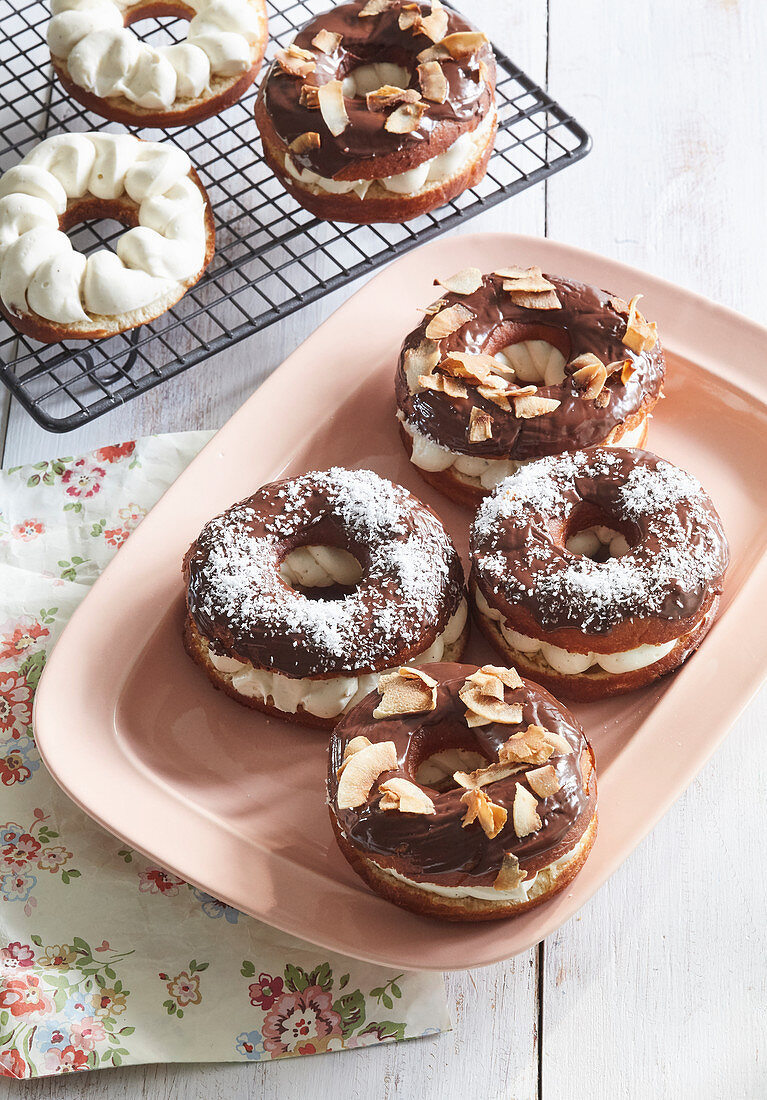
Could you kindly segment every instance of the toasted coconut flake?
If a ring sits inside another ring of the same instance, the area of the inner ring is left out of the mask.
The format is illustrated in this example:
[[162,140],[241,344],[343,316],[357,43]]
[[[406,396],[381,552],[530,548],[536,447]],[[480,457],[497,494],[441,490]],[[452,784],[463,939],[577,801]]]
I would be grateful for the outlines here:
[[512,398],[516,416],[523,419],[530,419],[553,412],[561,404],[559,400],[528,395],[516,396]]
[[358,14],[358,18],[371,17],[381,14],[397,4],[399,0],[369,0]]
[[317,132],[307,132],[300,135],[290,143],[289,147],[292,152],[298,154],[306,153],[312,149],[319,148],[321,143],[320,136]]
[[631,378],[636,372],[636,365],[630,360],[626,360],[623,364],[621,372],[621,381],[623,385],[626,385]]
[[486,411],[481,409],[473,405],[470,414],[468,440],[472,443],[484,441],[492,438],[492,418]]
[[449,59],[451,55],[446,47],[441,43],[437,43],[421,51],[417,56],[417,60],[421,63],[427,63],[433,61],[443,61]]
[[597,396],[595,399],[596,406],[600,408],[606,408],[610,401],[610,391],[607,389],[603,389]]
[[345,104],[341,80],[332,80],[319,87],[318,97],[320,110],[324,121],[333,136],[339,136],[345,130],[349,123],[349,119]]
[[401,30],[407,30],[415,27],[417,32],[423,18],[418,4],[406,4],[400,12],[398,19],[398,25]]
[[417,372],[421,375],[428,375],[432,374],[440,359],[438,344],[430,340],[423,340],[417,347],[406,349],[404,356],[405,369],[408,375],[413,375]]
[[498,700],[503,701],[505,687],[504,683],[499,677],[488,671],[484,668],[480,668],[466,679],[465,684],[471,684],[479,688],[482,694]]
[[629,304],[622,298],[618,296],[612,296],[609,300],[610,306],[618,313],[626,315],[629,313]]
[[472,384],[481,384],[490,389],[506,393],[508,386],[507,381],[498,375],[511,373],[511,369],[489,355],[481,354],[476,355],[459,352],[448,352],[439,365],[442,370],[455,376],[466,379]]
[[519,860],[513,853],[505,853],[503,859],[502,865],[493,884],[494,889],[500,891],[506,891],[517,889],[527,876],[527,872],[520,869]]
[[[537,310],[546,310],[561,309],[562,305],[560,300],[554,291],[549,291],[538,293],[532,293],[514,290],[512,285],[511,293],[511,297],[514,304],[520,307]],[[504,289],[508,289],[506,285],[504,283]]]
[[[509,292],[518,292],[541,293],[545,291],[555,291],[556,287],[544,277],[540,267],[534,266],[526,269],[512,268],[503,272],[503,290]],[[499,276],[501,272],[495,272]]]
[[[522,706],[517,703],[507,703],[494,697],[485,695],[477,685],[468,679],[459,691],[459,697],[470,712],[490,722],[518,725],[522,720]],[[508,762],[501,758],[502,763]]]
[[424,99],[440,104],[446,101],[448,93],[448,84],[440,63],[436,60],[417,65],[417,69],[422,95]]
[[378,689],[383,698],[373,712],[373,718],[379,719],[398,715],[415,714],[434,710],[436,706],[438,682],[426,674],[414,668],[403,667],[394,672],[383,675],[379,678]]
[[454,305],[443,309],[432,318],[426,328],[425,334],[428,339],[440,340],[450,335],[475,317],[473,312],[459,302]]
[[467,809],[462,822],[462,827],[466,827],[477,820],[489,839],[492,839],[500,833],[506,823],[507,817],[506,809],[491,802],[487,795],[480,788],[468,790],[461,798],[461,802],[466,803]]
[[626,332],[622,339],[622,343],[638,354],[653,349],[658,341],[657,324],[648,322],[638,310],[638,302],[643,295],[635,295],[629,304],[629,308]]
[[366,103],[369,110],[381,111],[400,103],[417,103],[420,99],[417,89],[404,89],[391,85],[382,85],[382,86],[366,94]]
[[543,824],[537,812],[537,801],[533,794],[519,783],[517,783],[512,811],[514,831],[520,839],[539,830]]
[[425,376],[419,376],[418,383],[425,389],[444,393],[448,396],[455,398],[465,398],[469,395],[466,387],[459,381],[449,375],[439,374],[433,374]]
[[480,671],[494,676],[501,680],[510,689],[515,690],[523,686],[523,680],[519,675],[515,668],[490,665],[485,665],[481,667]]
[[485,386],[477,386],[477,393],[481,396],[490,401],[505,412],[511,412],[511,406],[508,397],[501,391]]
[[586,400],[593,400],[597,398],[604,388],[607,378],[607,371],[601,360],[591,353],[585,353],[573,360],[571,366],[576,368],[572,375],[573,381],[582,398]]
[[446,36],[439,41],[438,46],[447,50],[452,59],[460,59],[471,55],[488,43],[488,38],[484,33],[475,31],[457,32]]
[[524,765],[518,763],[508,764],[495,763],[469,773],[457,771],[453,774],[453,778],[458,785],[470,790],[479,788],[507,777],[520,771]]
[[445,307],[447,303],[447,299],[443,297],[437,300],[421,310],[425,315],[432,316],[441,311],[441,309]]
[[301,90],[299,104],[311,109],[319,109],[319,87],[316,85],[304,84]]
[[386,741],[365,746],[348,758],[340,776],[337,794],[337,804],[339,809],[355,808],[365,802],[375,781],[384,772],[394,769],[399,765],[394,741]]
[[460,295],[472,294],[482,286],[483,277],[481,271],[475,267],[468,267],[445,279],[438,279],[434,281],[449,292]]
[[526,730],[509,738],[499,749],[499,763],[510,763],[545,764],[554,751],[554,747],[550,741],[548,731],[537,725],[531,723]]
[[379,804],[383,811],[394,810],[401,812],[429,815],[434,815],[436,811],[433,801],[420,787],[408,780],[396,777],[381,784],[379,788],[383,796]]
[[435,43],[441,43],[447,32],[449,24],[448,12],[444,8],[440,0],[432,0],[431,8],[429,16],[420,19],[419,31],[428,37]]
[[323,27],[312,40],[312,45],[321,52],[327,54],[331,54],[336,51],[342,40],[342,35],[324,28]]
[[551,731],[544,730],[544,734],[546,739],[551,746],[553,750],[563,755],[569,755],[574,751],[569,741],[564,737]]
[[316,70],[316,58],[312,53],[291,45],[286,50],[278,49],[275,54],[275,60],[282,70],[289,75],[299,77],[306,77]]
[[555,768],[551,765],[547,765],[528,772],[526,778],[533,792],[543,799],[547,798],[554,794],[560,789],[561,785]]
[[360,735],[351,739],[345,747],[341,766],[337,770],[337,776],[340,778],[342,772],[346,766],[350,757],[373,743],[367,737]]
[[384,127],[388,132],[396,134],[406,134],[415,131],[420,124],[421,119],[427,108],[427,104],[419,100],[418,102],[405,102],[391,113],[386,120]]
[[540,272],[541,268],[534,268],[530,267],[526,268],[516,265],[512,265],[507,267],[494,270],[493,274],[497,277],[504,279],[515,280],[520,279],[527,276],[531,271],[535,270]]

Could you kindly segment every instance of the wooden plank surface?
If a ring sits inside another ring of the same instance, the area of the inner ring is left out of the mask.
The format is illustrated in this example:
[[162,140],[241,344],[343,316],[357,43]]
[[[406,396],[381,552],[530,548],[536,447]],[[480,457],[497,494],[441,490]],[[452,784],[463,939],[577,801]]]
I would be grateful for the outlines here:
[[[767,718],[767,691],[756,700],[704,773],[635,854],[581,913],[538,950],[500,966],[447,977],[455,1031],[440,1037],[277,1064],[222,1066],[152,1066],[0,1087],[0,1100],[12,1095],[110,1100],[328,1097],[511,1098],[515,1100],[676,1096],[754,1098],[767,1096],[764,1043],[766,895],[762,859],[765,756],[752,748]],[[658,272],[764,320],[767,315],[764,200],[767,135],[762,61],[767,45],[767,14],[762,0],[674,0],[674,4],[637,6],[628,0],[525,0],[480,0],[471,13],[521,66],[542,82],[592,131],[596,147],[587,161],[471,222],[467,230],[507,230],[550,235]],[[44,433],[16,406],[9,409],[3,463],[30,461],[156,431],[218,426],[344,297],[343,290],[74,434],[58,438]]]

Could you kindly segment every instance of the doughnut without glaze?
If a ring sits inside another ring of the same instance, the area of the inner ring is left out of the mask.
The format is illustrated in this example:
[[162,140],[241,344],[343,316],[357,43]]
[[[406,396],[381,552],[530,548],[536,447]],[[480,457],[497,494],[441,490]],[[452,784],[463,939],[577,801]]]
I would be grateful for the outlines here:
[[715,619],[729,558],[727,540],[713,504],[693,476],[645,451],[595,448],[532,462],[501,483],[480,506],[471,531],[472,591],[478,624],[505,656],[548,685],[577,698],[595,698],[643,687],[679,665],[697,648]]
[[[493,146],[497,124],[494,102],[495,62],[487,40],[471,39],[472,48],[455,58],[423,32],[399,24],[415,15],[413,6],[396,0],[385,10],[365,17],[363,2],[344,4],[311,20],[298,35],[292,48],[305,52],[303,75],[292,75],[277,58],[260,87],[255,113],[267,160],[289,193],[320,218],[361,223],[405,221],[445,203],[482,178]],[[380,88],[391,88],[411,97],[420,116],[409,132],[394,132],[392,118],[404,105],[395,98],[379,107],[366,97]],[[343,110],[348,121],[340,131],[326,121],[317,93],[335,82],[343,85]],[[439,10],[447,25],[447,39],[477,33],[456,13],[422,4],[419,19]],[[435,65],[445,98],[438,101],[418,66]],[[440,60],[422,61],[419,57],[439,56]]]
[[[477,270],[467,292],[445,291],[403,343],[395,383],[400,431],[411,460],[426,480],[458,502],[475,506],[501,480],[523,464],[543,456],[591,445],[641,446],[645,443],[650,416],[661,395],[666,364],[659,341],[638,351],[629,346],[629,305],[602,290],[532,269],[519,269],[518,283],[530,278],[552,289],[546,293],[513,293],[515,282],[501,273],[481,276]],[[430,327],[436,318],[455,310],[461,311],[446,337],[433,336]],[[589,388],[583,377],[584,356],[602,371],[601,385]],[[466,374],[473,361],[492,374],[485,385]],[[473,429],[476,417],[486,418],[487,430],[476,434]],[[466,359],[456,366],[455,355]],[[447,377],[451,389],[441,387]]]
[[[158,127],[189,125],[220,112],[240,98],[255,79],[265,51],[268,36],[265,0],[124,0],[53,0],[47,38],[54,69],[69,95],[100,116],[129,126]],[[129,28],[132,23],[151,17],[171,15],[190,20],[186,39],[177,45],[154,47],[144,42]]]
[[[422,671],[438,682],[434,710],[377,719],[373,714],[382,701],[377,690],[342,718],[331,737],[328,784],[330,818],[342,853],[370,887],[390,901],[424,915],[453,920],[488,920],[515,915],[543,902],[568,885],[585,861],[595,838],[597,795],[593,753],[576,719],[543,688],[527,680],[503,687],[504,703],[521,705],[520,721],[493,722],[470,729],[466,721],[466,706],[459,695],[477,666],[443,663],[423,666]],[[420,779],[424,762],[437,756],[448,763],[452,752],[460,762],[474,756],[479,769],[498,762],[501,746],[533,725],[560,738],[544,762],[516,763],[503,774],[483,779],[481,789],[495,806],[506,812],[505,822],[492,838],[477,820],[466,823],[468,779],[457,777],[428,784]],[[376,775],[366,797],[351,808],[339,782],[350,756],[344,753],[354,739],[356,752],[366,740],[374,745],[392,742],[397,765]],[[410,783],[431,802],[433,812],[418,812],[382,807],[386,786],[391,780]],[[515,812],[518,784],[538,815],[538,827],[523,828]],[[535,791],[527,775],[543,766],[555,772],[556,788],[547,796]],[[498,875],[509,859],[517,861],[521,881],[513,885]]]
[[[163,313],[197,282],[213,256],[215,238],[212,215],[206,193],[186,153],[172,145],[143,141],[128,134],[70,133],[46,139],[0,178],[0,309],[17,329],[43,342],[80,338],[104,338],[147,322]],[[117,241],[115,252],[102,249],[86,257],[73,249],[65,230],[88,218],[115,218],[130,227]]]
[[[434,659],[434,654],[461,654],[468,634],[462,568],[450,538],[436,515],[402,488],[368,471],[333,469],[270,484],[208,524],[186,555],[184,566],[189,622],[186,629],[186,648],[217,685],[248,704],[300,721],[312,714],[319,725],[331,725],[346,706],[371,688],[362,679],[409,661]],[[306,547],[323,553],[321,574],[306,565],[287,568]],[[349,554],[359,565],[358,575],[348,573]]]

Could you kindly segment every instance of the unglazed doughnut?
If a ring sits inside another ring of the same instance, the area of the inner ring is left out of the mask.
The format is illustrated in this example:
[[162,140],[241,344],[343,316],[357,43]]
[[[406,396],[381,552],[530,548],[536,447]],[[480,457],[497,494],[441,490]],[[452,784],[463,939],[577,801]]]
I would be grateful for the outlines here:
[[654,324],[648,324],[637,309],[638,296],[629,303],[597,288],[543,273],[539,268],[509,267],[484,276],[474,267],[439,281],[446,291],[404,341],[395,380],[401,437],[412,461],[426,480],[455,500],[474,506],[501,480],[524,463],[543,456],[593,445],[643,446],[650,415],[661,395],[666,364]]
[[[53,66],[63,86],[73,98],[102,117],[130,126],[157,127],[188,125],[216,114],[239,99],[256,77],[267,44],[267,21],[265,0],[52,0],[52,16],[46,33]],[[170,15],[190,20],[186,39],[176,45],[154,47],[142,41],[129,26],[148,17]]]
[[454,920],[485,920],[512,916],[536,906],[564,888],[584,865],[596,835],[597,795],[593,753],[576,719],[541,686],[521,679],[513,669],[442,663],[392,674],[342,719],[331,737],[328,782],[330,818],[342,852],[359,875],[383,897],[414,912]]
[[493,147],[497,125],[495,105],[495,60],[487,38],[437,0],[419,5],[405,0],[363,0],[338,6],[309,20],[287,51],[280,51],[260,87],[255,113],[267,160],[279,179],[299,203],[321,218],[357,223],[402,222],[443,205],[482,179]]
[[242,703],[308,725],[331,728],[342,712],[372,690],[380,673],[404,662],[417,663],[461,656],[469,633],[461,563],[439,517],[404,489],[369,471],[335,468],[269,484],[207,524],[186,555],[183,570],[187,594],[186,649],[215,685]]
[[[46,139],[0,178],[0,309],[16,328],[42,342],[107,337],[149,321],[166,311],[198,280],[213,256],[215,233],[207,195],[186,153],[173,145],[144,141],[129,134],[67,133]],[[88,218],[114,218],[131,227],[117,241],[115,252],[103,249],[86,256],[73,249],[65,230]]]
[[502,482],[479,508],[471,531],[471,588],[479,625],[507,660],[554,691],[584,700],[621,693],[649,684],[681,664],[698,647],[715,620],[729,557],[728,543],[714,505],[694,477],[663,459],[641,450],[596,448],[532,462]]

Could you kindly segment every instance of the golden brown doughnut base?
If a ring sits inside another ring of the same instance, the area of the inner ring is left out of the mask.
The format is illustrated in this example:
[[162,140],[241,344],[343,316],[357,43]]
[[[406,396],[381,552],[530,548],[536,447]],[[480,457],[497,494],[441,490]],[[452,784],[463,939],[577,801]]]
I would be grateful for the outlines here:
[[[142,107],[123,96],[100,97],[81,87],[72,80],[66,62],[51,56],[51,63],[58,78],[69,96],[94,113],[106,119],[131,127],[164,128],[190,125],[218,114],[241,98],[255,80],[262,63],[268,40],[267,15],[265,1],[260,0],[263,16],[263,35],[251,48],[253,59],[250,69],[231,77],[213,77],[210,92],[193,100],[185,100],[165,111]],[[127,25],[140,19],[162,16],[178,16],[190,19],[196,14],[195,10],[182,2],[146,3],[128,19]]]
[[[197,273],[182,283],[179,293],[170,294],[146,307],[113,316],[94,316],[90,323],[63,323],[51,321],[35,313],[17,314],[9,310],[0,299],[0,313],[19,331],[43,343],[52,343],[66,340],[103,339],[152,321],[181,299],[188,290],[199,281],[213,257],[215,249],[215,227],[209,199],[196,171],[192,169],[189,175],[202,194],[205,204],[206,251],[202,266]],[[84,220],[112,218],[130,227],[137,225],[138,205],[126,195],[114,200],[103,200],[87,194],[83,199],[70,199],[66,210],[59,220],[60,227],[64,231]]]
[[[185,651],[204,671],[214,687],[223,692],[240,704],[295,724],[321,729],[332,730],[341,718],[342,714],[327,719],[312,714],[299,705],[297,712],[286,712],[267,702],[256,698],[243,695],[232,685],[232,674],[222,672],[215,668],[208,659],[208,641],[198,630],[191,616],[187,614],[184,625],[183,638]],[[447,661],[460,661],[467,644],[470,630],[470,616],[467,615],[466,624],[462,633],[451,646],[446,649],[442,660]]]
[[411,196],[390,192],[377,182],[372,184],[363,201],[354,193],[332,194],[302,185],[284,170],[284,160],[289,148],[278,136],[272,125],[260,96],[255,109],[256,122],[262,137],[265,159],[286,190],[305,208],[323,220],[361,224],[387,223],[403,223],[445,205],[464,191],[478,184],[484,176],[494,145],[497,128],[497,118],[493,107],[493,120],[487,139],[474,159],[463,171],[436,185],[423,189]]
[[[414,465],[421,478],[455,503],[474,509],[478,508],[484,498],[489,495],[490,490],[483,488],[477,481],[460,474],[453,467],[440,471],[428,471]],[[645,446],[649,430],[649,416],[643,408],[640,416],[636,416],[615,428],[601,445],[606,446],[619,445],[622,438],[627,432],[635,430],[640,420],[645,420],[641,437],[635,446],[641,449]],[[412,459],[413,444],[411,437],[400,421],[399,426],[400,435],[408,457]]]
[[620,674],[609,673],[601,669],[573,675],[562,674],[542,662],[537,662],[509,645],[502,633],[499,624],[481,613],[472,600],[474,617],[480,629],[493,646],[514,666],[521,675],[535,681],[557,696],[561,695],[581,701],[590,701],[634,691],[653,683],[680,666],[700,645],[716,619],[720,602],[718,595],[692,629],[680,637],[674,648],[660,660],[643,668]]
[[549,885],[536,896],[524,902],[505,901],[497,902],[475,898],[446,898],[392,878],[350,844],[341,834],[332,805],[330,811],[331,822],[341,851],[351,866],[370,888],[390,902],[420,915],[454,921],[487,921],[512,917],[535,908],[566,888],[583,866],[593,846],[597,830],[597,815],[596,810],[585,831],[576,843],[585,841],[583,849],[572,861],[564,866]]

